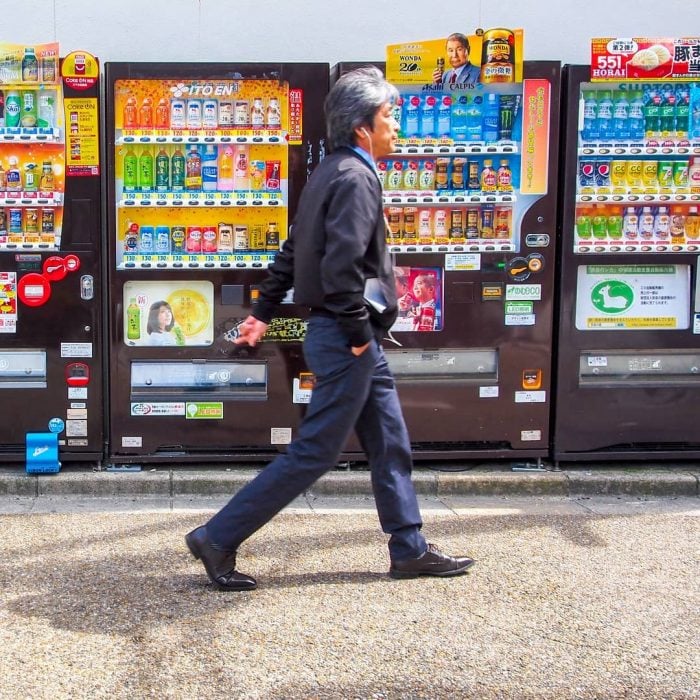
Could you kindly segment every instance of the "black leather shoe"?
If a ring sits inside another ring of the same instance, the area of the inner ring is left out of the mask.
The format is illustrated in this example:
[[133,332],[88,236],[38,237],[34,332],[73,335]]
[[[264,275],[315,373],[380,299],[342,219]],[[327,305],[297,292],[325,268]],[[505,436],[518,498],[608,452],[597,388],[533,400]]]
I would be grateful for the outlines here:
[[256,579],[235,570],[236,552],[227,551],[216,548],[210,540],[205,526],[200,526],[185,536],[186,544],[194,557],[201,560],[212,583],[219,589],[225,591],[238,591],[251,590],[257,587]]
[[428,544],[428,548],[424,554],[416,558],[391,561],[390,577],[397,579],[406,579],[421,576],[435,576],[444,577],[462,574],[474,564],[474,560],[468,557],[452,557],[443,553],[433,544]]

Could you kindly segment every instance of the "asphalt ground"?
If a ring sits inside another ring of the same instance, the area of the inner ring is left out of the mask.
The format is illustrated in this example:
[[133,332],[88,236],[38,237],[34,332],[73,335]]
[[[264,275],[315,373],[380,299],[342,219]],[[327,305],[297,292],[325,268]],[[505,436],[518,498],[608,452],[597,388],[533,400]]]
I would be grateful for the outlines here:
[[244,544],[239,553],[239,569],[258,577],[259,589],[245,593],[216,592],[184,545],[183,534],[206,520],[228,497],[222,494],[187,493],[98,495],[82,493],[61,493],[0,496],[0,645],[0,698],[321,698],[700,698],[700,501],[696,495],[583,494],[420,495],[427,537],[447,551],[472,555],[478,562],[466,575],[451,579],[390,580],[385,536],[380,532],[372,501],[368,495],[307,493]]

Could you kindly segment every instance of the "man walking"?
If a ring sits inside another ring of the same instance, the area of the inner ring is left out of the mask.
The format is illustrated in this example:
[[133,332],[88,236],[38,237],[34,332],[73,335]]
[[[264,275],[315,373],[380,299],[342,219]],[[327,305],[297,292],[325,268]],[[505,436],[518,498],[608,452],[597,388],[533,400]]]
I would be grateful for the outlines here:
[[236,570],[236,552],[239,545],[335,465],[350,433],[355,430],[370,463],[373,492],[382,529],[389,535],[390,575],[395,578],[411,578],[422,575],[449,576],[464,573],[474,562],[469,557],[450,557],[426,542],[421,532],[422,521],[411,477],[411,449],[394,382],[379,341],[397,316],[396,292],[392,266],[385,244],[386,233],[381,188],[375,169],[376,160],[393,152],[398,130],[391,108],[399,93],[372,66],[343,75],[326,98],[325,108],[330,154],[317,167],[303,191],[290,236],[270,267],[251,315],[242,323],[237,343],[254,345],[264,334],[278,304],[293,286],[295,303],[311,309],[303,356],[316,379],[310,403],[297,435],[285,453],[278,456],[207,523],[185,536],[190,552],[203,563],[210,580],[221,590],[250,590],[257,586],[255,579]]

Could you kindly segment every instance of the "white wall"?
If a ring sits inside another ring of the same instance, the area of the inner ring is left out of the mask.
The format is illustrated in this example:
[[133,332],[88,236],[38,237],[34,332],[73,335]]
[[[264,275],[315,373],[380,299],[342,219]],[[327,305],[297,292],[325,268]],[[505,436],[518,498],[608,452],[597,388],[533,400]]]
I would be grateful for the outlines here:
[[447,36],[451,32],[499,26],[522,27],[525,31],[525,57],[531,59],[553,59],[568,63],[587,63],[591,36],[700,36],[700,0],[475,0],[456,0],[433,4],[430,0],[228,0],[34,0],[26,5],[0,0],[0,41],[35,43],[58,40],[63,54],[80,48],[95,54],[103,61],[318,61],[333,64],[343,60],[383,60],[386,44]]

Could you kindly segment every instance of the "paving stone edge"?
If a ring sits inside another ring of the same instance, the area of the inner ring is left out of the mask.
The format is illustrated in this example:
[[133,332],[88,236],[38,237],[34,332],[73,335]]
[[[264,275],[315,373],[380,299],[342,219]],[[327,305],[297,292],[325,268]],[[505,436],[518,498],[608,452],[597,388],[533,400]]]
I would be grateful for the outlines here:
[[[613,496],[659,497],[700,496],[700,465],[688,467],[623,468],[617,469],[584,468],[534,471],[513,471],[508,468],[480,468],[464,471],[415,468],[413,477],[417,493],[428,496],[556,496],[560,497]],[[135,472],[112,472],[87,469],[72,469],[53,474],[28,474],[19,467],[0,467],[0,496],[35,497],[83,496],[87,497],[160,497],[233,495],[261,469],[259,464],[234,469],[220,468],[156,468]],[[370,473],[365,470],[336,470],[329,473],[316,482],[309,491],[309,495],[334,496],[371,495]]]

